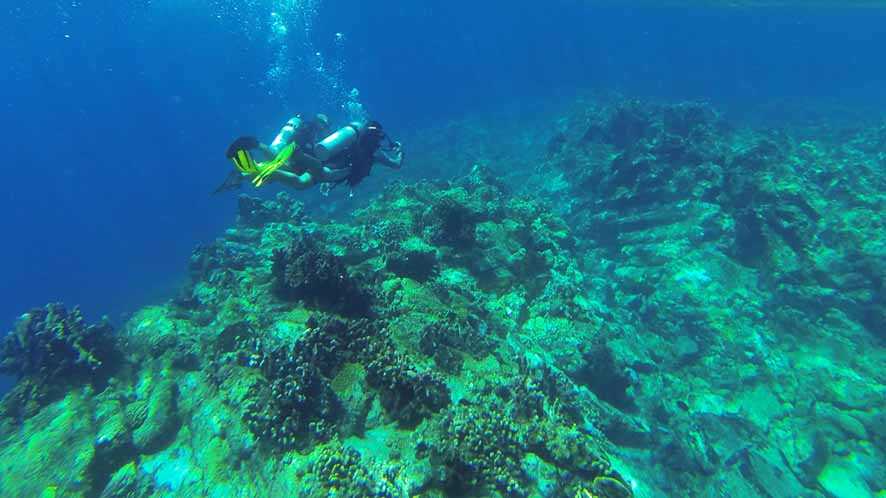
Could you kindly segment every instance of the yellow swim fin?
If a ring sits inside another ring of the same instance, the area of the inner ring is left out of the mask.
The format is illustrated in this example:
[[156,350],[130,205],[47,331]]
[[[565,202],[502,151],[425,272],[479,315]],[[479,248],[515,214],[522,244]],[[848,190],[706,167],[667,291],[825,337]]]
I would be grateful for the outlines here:
[[282,149],[273,160],[266,162],[258,163],[257,168],[257,172],[252,182],[257,187],[263,185],[269,176],[286,164],[296,149],[296,143],[291,143]]
[[257,174],[259,170],[256,163],[249,152],[245,150],[239,150],[235,156],[236,157],[231,158],[237,168],[242,172],[246,174]]

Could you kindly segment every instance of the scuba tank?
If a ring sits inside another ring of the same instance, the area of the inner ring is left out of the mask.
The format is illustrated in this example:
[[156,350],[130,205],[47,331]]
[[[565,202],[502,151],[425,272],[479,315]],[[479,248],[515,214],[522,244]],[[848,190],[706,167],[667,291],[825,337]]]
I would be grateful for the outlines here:
[[366,127],[365,123],[353,122],[341,128],[315,145],[313,152],[316,158],[324,162],[329,160],[358,141],[360,135]]
[[278,154],[282,149],[292,141],[292,138],[296,131],[302,126],[303,122],[299,115],[290,119],[281,129],[269,147],[274,154]]

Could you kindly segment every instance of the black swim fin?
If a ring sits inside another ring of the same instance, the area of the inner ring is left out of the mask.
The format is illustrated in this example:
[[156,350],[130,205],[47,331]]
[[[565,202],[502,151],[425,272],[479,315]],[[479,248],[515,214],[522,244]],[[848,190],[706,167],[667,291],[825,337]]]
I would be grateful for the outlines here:
[[242,185],[243,181],[245,178],[243,174],[238,170],[232,170],[228,175],[222,184],[213,191],[212,194],[213,195],[232,190],[239,189]]

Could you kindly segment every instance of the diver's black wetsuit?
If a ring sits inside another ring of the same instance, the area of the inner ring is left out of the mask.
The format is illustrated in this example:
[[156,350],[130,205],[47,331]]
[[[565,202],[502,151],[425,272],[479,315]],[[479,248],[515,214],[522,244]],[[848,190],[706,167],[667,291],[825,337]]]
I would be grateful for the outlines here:
[[338,183],[347,182],[349,186],[353,187],[357,185],[370,175],[372,167],[376,162],[382,162],[399,169],[399,164],[393,165],[393,161],[384,153],[377,155],[384,140],[390,141],[379,123],[373,121],[368,124],[365,130],[360,133],[357,143],[344,153],[336,162],[340,168],[350,168],[350,175]]
[[371,173],[371,169],[375,161],[375,154],[380,147],[384,134],[380,132],[378,133],[367,132],[360,135],[358,142],[348,153],[347,161],[348,165],[351,169],[351,174],[344,180],[352,187],[358,184]]

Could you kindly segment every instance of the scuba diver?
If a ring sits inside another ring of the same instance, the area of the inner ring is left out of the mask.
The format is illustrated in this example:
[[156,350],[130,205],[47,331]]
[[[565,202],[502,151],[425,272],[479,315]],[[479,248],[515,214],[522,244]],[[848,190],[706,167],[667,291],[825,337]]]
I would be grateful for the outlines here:
[[370,175],[373,165],[378,164],[394,169],[401,169],[403,158],[402,146],[399,142],[391,140],[377,121],[370,121],[366,123],[351,123],[340,129],[316,145],[314,150],[317,157],[326,163],[336,166],[335,171],[350,171],[347,176],[334,182],[335,186],[346,181],[351,188],[358,185],[363,179]]
[[[251,176],[253,184],[258,187],[270,181],[277,181],[300,191],[321,183],[327,192],[334,186],[347,182],[353,188],[369,175],[374,164],[378,163],[398,170],[402,164],[403,155],[400,143],[390,140],[377,121],[351,123],[328,135],[328,120],[325,115],[319,114],[312,119],[307,120],[298,115],[287,122],[270,145],[261,144],[255,137],[240,137],[227,148],[226,156],[234,162],[236,169],[215,192],[238,188],[244,179]],[[266,161],[256,162],[253,157],[253,151],[259,152]]]

